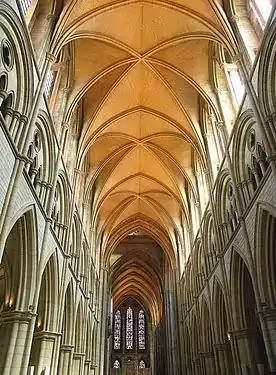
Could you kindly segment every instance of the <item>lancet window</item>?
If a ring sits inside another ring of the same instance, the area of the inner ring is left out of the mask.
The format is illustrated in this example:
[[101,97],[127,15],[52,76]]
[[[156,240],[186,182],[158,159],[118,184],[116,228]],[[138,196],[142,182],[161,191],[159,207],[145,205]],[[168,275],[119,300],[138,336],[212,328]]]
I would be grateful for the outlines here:
[[130,307],[127,309],[126,316],[126,349],[131,350],[129,349],[133,349],[133,311]]
[[121,312],[118,310],[117,310],[114,317],[114,349],[118,350],[119,349],[121,348]]
[[141,351],[142,350],[146,349],[145,336],[145,315],[143,310],[141,310],[139,311],[138,320],[138,347]]

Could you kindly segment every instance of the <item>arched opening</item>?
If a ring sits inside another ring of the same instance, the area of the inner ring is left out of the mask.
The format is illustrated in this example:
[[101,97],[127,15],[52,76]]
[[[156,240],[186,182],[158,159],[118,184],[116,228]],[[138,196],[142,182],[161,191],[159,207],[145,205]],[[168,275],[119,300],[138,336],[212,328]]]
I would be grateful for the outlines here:
[[208,307],[206,301],[203,301],[202,312],[201,311],[202,331],[202,355],[204,363],[205,371],[206,374],[212,374],[215,366],[213,347],[212,333],[212,329],[210,317],[210,312]]
[[190,332],[186,323],[184,323],[184,327],[183,331],[184,337],[183,343],[184,349],[183,364],[183,368],[186,372],[187,374],[191,374],[192,368],[192,357],[191,348],[192,350],[191,343],[191,332]]
[[6,74],[2,74],[0,77],[0,90],[5,91],[7,89],[8,81],[7,76]]
[[194,375],[198,375],[201,373],[201,369],[200,356],[201,349],[198,326],[197,320],[195,316],[193,316],[192,321],[192,330],[191,328],[192,336],[191,343],[192,351],[191,349],[192,355],[192,374]]
[[[21,370],[27,368],[28,360],[24,352],[25,346],[30,345],[30,339],[32,336],[32,323],[34,316],[30,310],[33,305],[34,291],[35,287],[36,257],[35,245],[33,235],[33,231],[35,224],[31,211],[29,211],[14,224],[6,240],[0,266],[0,331],[0,372],[6,372],[10,373],[11,369],[19,374]],[[15,357],[17,362],[13,362]]]
[[[43,273],[40,288],[38,307],[31,351],[29,365],[33,370],[35,375],[39,375],[44,372],[50,371],[53,360],[55,346],[58,338],[57,331],[57,304],[58,298],[57,294],[58,288],[57,270],[55,254],[53,254],[47,263]],[[47,355],[45,355],[45,351],[47,351]]]
[[225,299],[221,288],[218,282],[216,282],[215,289],[215,294],[213,310],[214,312],[214,321],[215,339],[216,341],[215,346],[216,354],[218,358],[218,362],[220,373],[225,373],[226,375],[230,375],[234,373],[234,363],[235,363],[232,350],[231,343],[232,338],[230,332],[231,331],[227,312],[226,308]]
[[82,301],[80,301],[79,304],[76,315],[75,322],[74,343],[73,366],[73,373],[80,374],[83,372],[85,353],[84,349],[85,347],[85,335],[84,326],[85,328],[84,322],[85,324],[83,312]]
[[260,224],[258,229],[260,234],[256,237],[260,239],[256,244],[256,253],[258,265],[261,272],[260,285],[262,293],[262,297],[266,306],[273,309],[276,307],[276,258],[275,254],[276,244],[276,217],[266,209],[259,209],[260,216],[259,221]]
[[234,252],[233,254],[232,273],[232,289],[234,312],[234,320],[235,324],[234,335],[236,341],[239,349],[240,361],[241,367],[250,371],[263,371],[263,373],[268,373],[269,369],[269,365],[263,336],[257,309],[254,289],[251,276],[245,263],[238,253]]
[[[128,374],[142,371],[149,373],[163,374],[169,366],[167,362],[167,348],[173,332],[173,326],[170,330],[168,326],[173,323],[170,318],[174,312],[172,305],[169,301],[169,297],[163,292],[163,284],[170,273],[170,268],[166,260],[166,255],[160,245],[141,229],[133,231],[122,239],[110,256],[111,284],[110,298],[112,305],[110,309],[112,313],[112,333],[109,340],[110,351],[108,361],[111,374],[120,368]],[[163,303],[168,297],[166,307]]]
[[64,305],[62,324],[62,328],[61,333],[62,333],[60,349],[59,355],[58,366],[58,374],[66,375],[68,371],[72,365],[74,344],[73,338],[74,326],[74,309],[73,290],[71,282],[68,286],[65,294]]
[[10,110],[12,110],[13,104],[13,98],[14,96],[12,92],[10,92],[7,97],[8,98],[4,99],[0,107],[0,112],[1,112],[4,119],[7,120],[8,116],[12,114],[9,113]]

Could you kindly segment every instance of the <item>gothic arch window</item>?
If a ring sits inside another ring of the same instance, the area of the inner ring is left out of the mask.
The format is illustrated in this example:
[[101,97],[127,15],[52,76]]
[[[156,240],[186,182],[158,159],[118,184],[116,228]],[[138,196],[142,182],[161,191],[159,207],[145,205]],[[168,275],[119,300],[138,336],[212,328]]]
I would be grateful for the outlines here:
[[113,368],[115,368],[119,369],[121,366],[120,362],[118,362],[120,361],[116,359],[113,364]]
[[131,307],[129,307],[126,312],[126,349],[129,350],[133,349],[133,311]]
[[145,334],[146,330],[145,323],[145,314],[143,310],[141,310],[139,311],[138,320],[138,349],[141,350],[145,350],[146,348],[146,341]]
[[121,314],[120,310],[117,310],[114,317],[114,332],[113,336],[114,344],[114,348],[115,350],[119,350],[121,347]]
[[139,363],[138,368],[141,369],[146,368],[146,364],[144,360],[140,360]]

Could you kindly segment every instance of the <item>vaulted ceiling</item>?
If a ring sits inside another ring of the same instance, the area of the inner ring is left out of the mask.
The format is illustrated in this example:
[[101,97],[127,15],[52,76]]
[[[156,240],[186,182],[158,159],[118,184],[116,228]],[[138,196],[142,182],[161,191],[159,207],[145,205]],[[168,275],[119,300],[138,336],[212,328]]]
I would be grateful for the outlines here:
[[189,186],[191,191],[195,191],[193,167],[193,161],[197,158],[205,164],[205,153],[200,122],[199,100],[205,101],[216,114],[217,104],[212,85],[210,63],[210,43],[221,43],[231,52],[234,44],[221,5],[221,1],[209,0],[182,0],[164,1],[117,0],[113,1],[101,0],[67,0],[53,38],[54,54],[70,43],[73,49],[74,69],[74,81],[67,109],[67,117],[69,121],[77,105],[81,103],[83,120],[78,152],[79,167],[86,159],[89,164],[89,178],[86,188],[88,192],[93,191],[93,214],[97,232],[108,249],[113,248],[130,232],[138,228],[143,229],[168,250],[175,248],[175,235],[182,236],[182,218],[188,214],[185,186]]

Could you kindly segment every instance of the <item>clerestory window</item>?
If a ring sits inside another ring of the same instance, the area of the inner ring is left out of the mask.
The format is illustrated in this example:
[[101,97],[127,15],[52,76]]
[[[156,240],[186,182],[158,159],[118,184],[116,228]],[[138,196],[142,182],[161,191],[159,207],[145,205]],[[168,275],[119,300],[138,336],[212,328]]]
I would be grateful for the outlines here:
[[29,9],[32,2],[32,0],[20,0],[20,3],[23,13],[26,14],[28,10]]
[[263,30],[264,29],[272,9],[272,5],[271,0],[250,0],[249,2],[250,8],[257,21],[262,29]]
[[232,90],[234,97],[238,105],[240,105],[244,94],[244,86],[242,82],[237,68],[235,64],[230,65],[232,66],[228,66],[228,69],[227,69]]
[[225,70],[227,77],[230,90],[234,99],[234,101],[237,107],[239,107],[243,98],[245,90],[244,85],[241,79],[240,73],[239,73],[237,65],[233,63],[231,58],[227,51],[226,50],[224,51],[225,65],[224,63]]
[[52,93],[54,81],[55,75],[53,71],[51,70],[50,70],[47,75],[46,79],[45,88],[45,95],[48,100],[50,99]]

